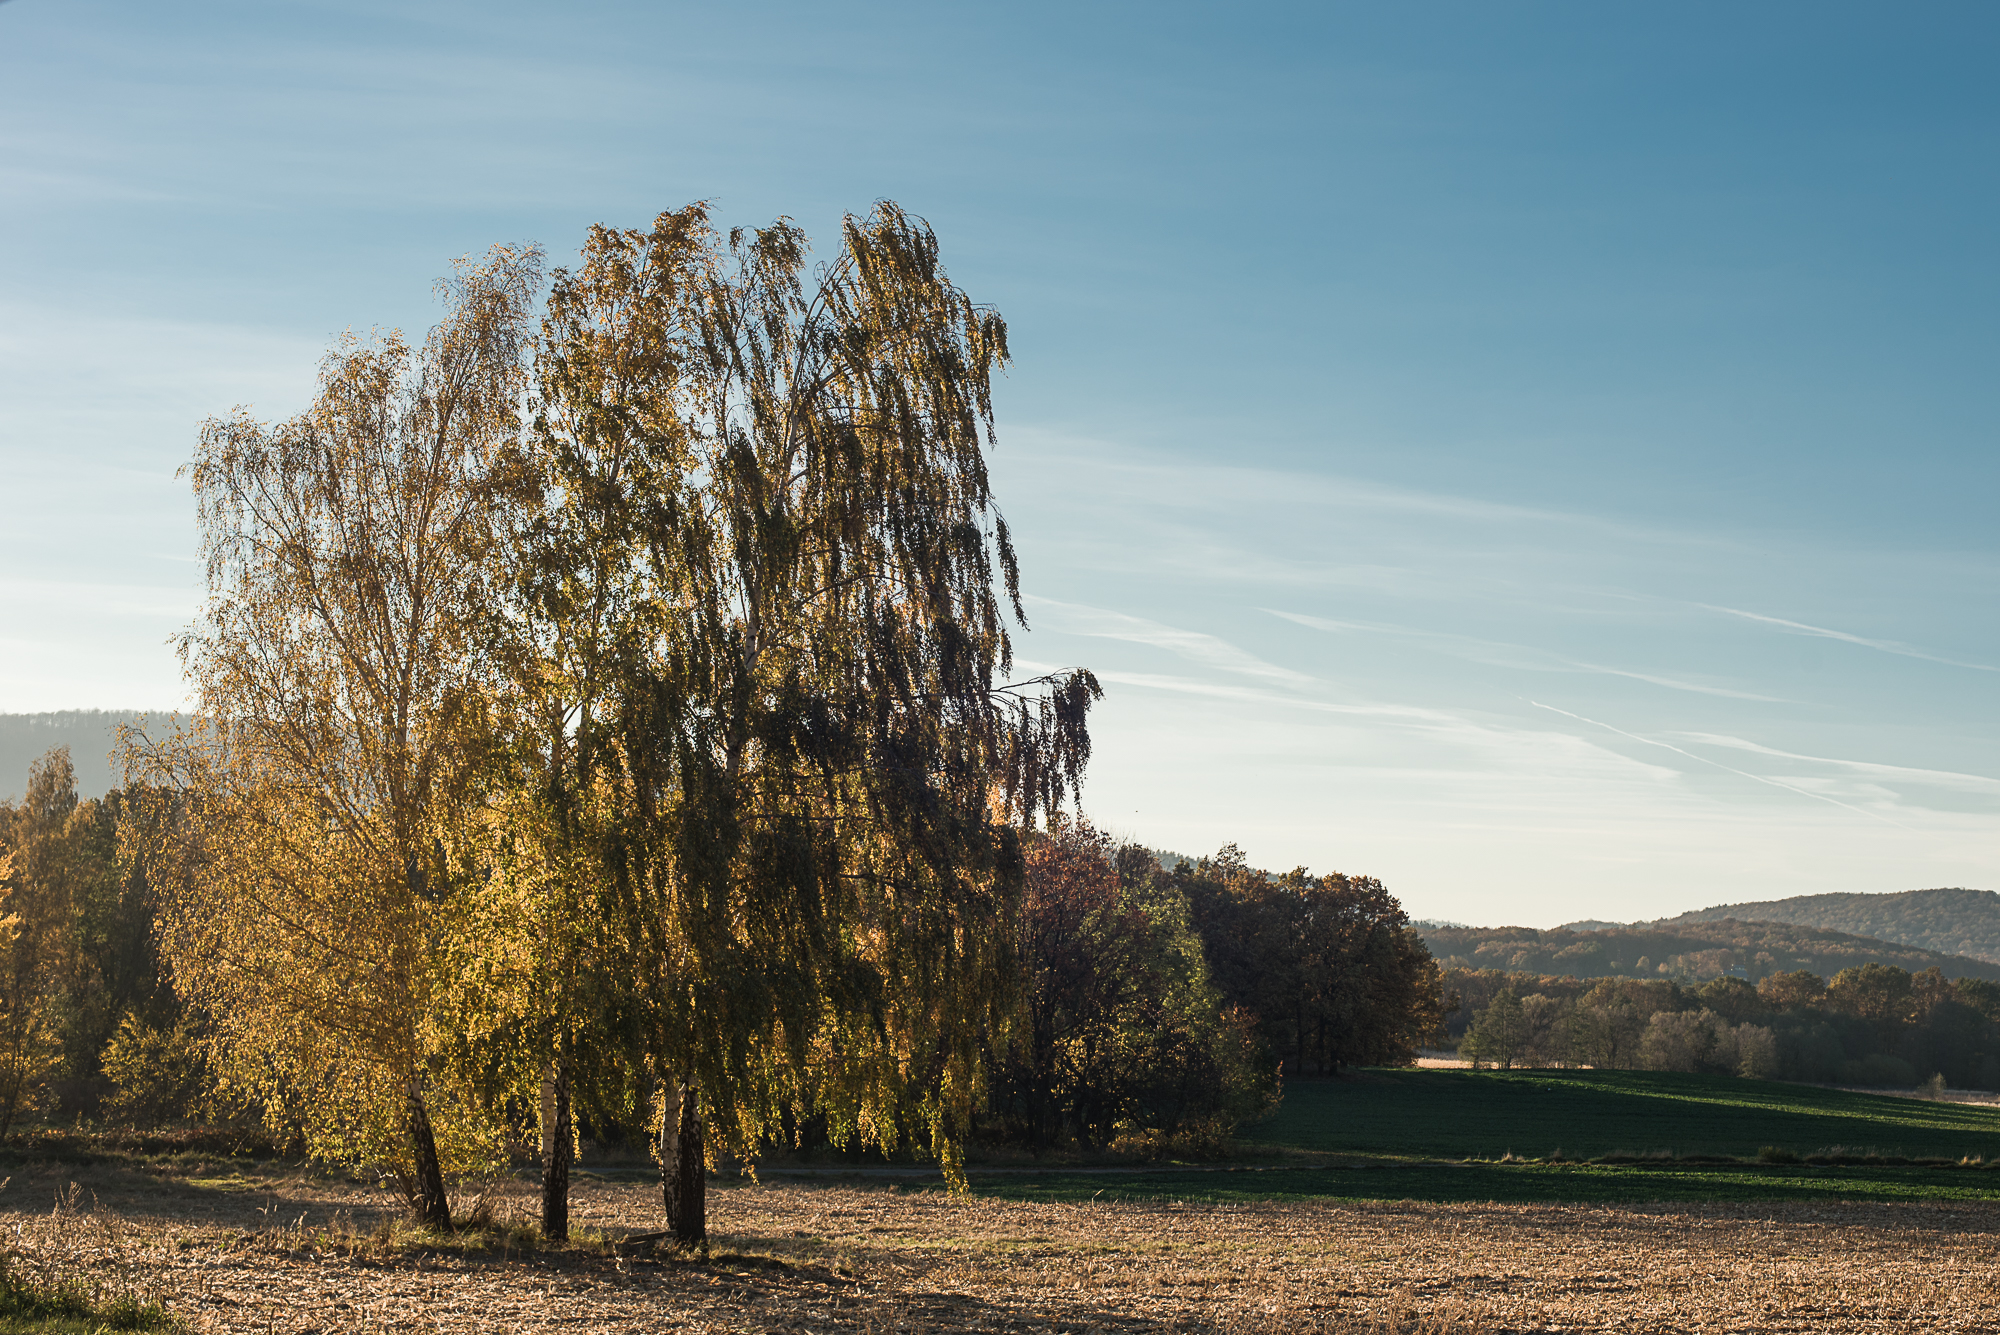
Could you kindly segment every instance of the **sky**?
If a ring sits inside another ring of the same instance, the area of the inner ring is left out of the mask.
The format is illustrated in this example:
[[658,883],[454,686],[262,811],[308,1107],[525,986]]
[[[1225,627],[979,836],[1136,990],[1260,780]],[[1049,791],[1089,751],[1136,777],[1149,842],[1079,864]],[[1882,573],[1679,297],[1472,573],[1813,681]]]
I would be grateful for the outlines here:
[[1489,924],[1644,919],[1734,900],[1953,885],[2000,889],[2000,545],[1995,535],[2000,333],[2000,11],[1983,4],[1149,4],[205,3],[9,0],[0,25],[0,712],[174,708],[186,699],[171,641],[201,599],[192,498],[176,476],[203,418],[242,404],[273,420],[308,402],[317,358],[343,329],[426,329],[448,261],[498,242],[538,241],[561,264],[594,222],[631,227],[698,197],[736,224],[789,215],[825,242],[843,214],[891,197],[933,223],[954,281],[1007,316],[1016,358],[1000,394],[996,492],[1021,547],[1029,623],[1016,648],[1028,666],[1089,665],[1105,683],[1084,809],[1118,835],[1197,855],[1234,841],[1256,865],[1379,876],[1415,916]]

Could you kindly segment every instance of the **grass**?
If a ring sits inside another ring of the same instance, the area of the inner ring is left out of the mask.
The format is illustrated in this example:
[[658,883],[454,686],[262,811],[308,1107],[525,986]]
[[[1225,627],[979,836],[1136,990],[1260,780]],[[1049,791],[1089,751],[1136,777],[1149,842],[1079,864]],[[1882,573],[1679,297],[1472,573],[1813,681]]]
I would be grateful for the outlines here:
[[1244,1161],[1226,1170],[1171,1169],[1143,1174],[1072,1167],[1039,1173],[971,1173],[976,1191],[990,1197],[1041,1201],[1172,1200],[1224,1203],[1315,1200],[1468,1202],[1977,1201],[2000,1199],[2000,1162],[2000,1110],[1726,1077],[1630,1072],[1373,1071],[1354,1079],[1293,1083],[1278,1114],[1240,1134]]
[[187,1328],[156,1302],[117,1301],[98,1305],[79,1295],[55,1294],[0,1289],[0,1335],[99,1335],[103,1332],[181,1332]]
[[0,1242],[0,1335],[22,1332],[93,1335],[106,1331],[186,1331],[186,1325],[169,1313],[136,1273],[131,1246],[121,1223],[86,1210],[81,1190],[73,1184],[58,1197],[52,1217],[54,1238],[31,1237],[17,1227],[12,1238]]
[[17,1249],[0,1266],[0,1335],[30,1332],[48,1332],[52,1335],[93,1335],[105,1331],[184,1331],[186,1326],[170,1315],[156,1298],[144,1298],[133,1292],[107,1293],[103,1280],[82,1267],[21,1254]]

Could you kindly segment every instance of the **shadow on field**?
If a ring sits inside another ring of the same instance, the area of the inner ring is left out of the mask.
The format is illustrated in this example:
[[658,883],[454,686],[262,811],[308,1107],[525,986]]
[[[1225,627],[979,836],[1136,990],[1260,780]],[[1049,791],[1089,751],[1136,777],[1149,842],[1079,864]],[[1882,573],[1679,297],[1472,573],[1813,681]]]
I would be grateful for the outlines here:
[[2000,1174],[1973,1168],[1732,1164],[1722,1165],[1665,1161],[1612,1164],[1522,1163],[1492,1162],[1346,1165],[1322,1168],[1281,1168],[1224,1173],[1196,1172],[1117,1176],[1079,1171],[1010,1176],[970,1174],[975,1191],[997,1199],[1052,1202],[1133,1201],[1233,1204],[1318,1201],[1554,1204],[1600,1204],[1839,1201],[1871,1202],[1986,1201],[2000,1199]]
[[259,1231],[281,1225],[296,1227],[304,1215],[308,1224],[328,1224],[335,1213],[345,1214],[354,1226],[370,1228],[402,1213],[380,1189],[361,1182],[310,1174],[298,1165],[271,1161],[234,1160],[157,1163],[111,1157],[42,1161],[13,1154],[0,1162],[0,1176],[6,1179],[0,1198],[0,1211],[30,1213],[52,1211],[74,1187],[85,1207],[136,1221]]

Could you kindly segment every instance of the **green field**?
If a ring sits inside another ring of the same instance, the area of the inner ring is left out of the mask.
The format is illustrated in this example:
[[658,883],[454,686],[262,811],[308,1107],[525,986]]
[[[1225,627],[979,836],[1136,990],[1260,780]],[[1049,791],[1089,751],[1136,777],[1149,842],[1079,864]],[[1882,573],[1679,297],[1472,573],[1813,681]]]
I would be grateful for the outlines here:
[[1537,1071],[1516,1072],[1377,1071],[1352,1080],[1293,1082],[1276,1117],[1239,1133],[1246,1150],[1377,1156],[1399,1159],[1547,1157],[1559,1150],[1569,1159],[1668,1151],[1679,1156],[1755,1157],[1768,1145],[1804,1156],[1834,1146],[1905,1158],[2000,1158],[2000,1109],[1728,1077],[1616,1071]]
[[1476,1201],[1979,1200],[2000,1198],[2000,1110],[1722,1077],[1629,1072],[1375,1071],[1350,1080],[1293,1083],[1277,1116],[1242,1130],[1238,1166],[1147,1172],[1075,1169],[1034,1173],[973,1173],[974,1186],[985,1195],[1030,1199],[1163,1198],[1217,1201],[1311,1199]]
[[976,1193],[994,1198],[1075,1202],[1095,1199],[1224,1202],[1316,1200],[1382,1201],[1386,1200],[1609,1203],[1628,1202],[1879,1201],[2000,1200],[2000,1173],[1940,1168],[1847,1166],[1564,1165],[1473,1163],[1354,1168],[1116,1173],[1075,1169],[1041,1174],[969,1174]]

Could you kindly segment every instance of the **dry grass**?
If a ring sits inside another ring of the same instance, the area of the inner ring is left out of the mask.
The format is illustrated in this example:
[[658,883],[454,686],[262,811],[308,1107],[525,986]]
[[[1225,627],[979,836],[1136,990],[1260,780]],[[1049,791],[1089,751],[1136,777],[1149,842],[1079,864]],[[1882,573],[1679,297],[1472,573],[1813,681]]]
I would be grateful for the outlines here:
[[[574,1207],[583,1242],[559,1252],[522,1252],[526,1188],[512,1185],[487,1197],[494,1227],[473,1240],[434,1246],[396,1229],[386,1194],[328,1179],[166,1178],[102,1167],[17,1177],[0,1201],[27,1248],[62,1249],[138,1292],[158,1295],[200,1331],[393,1331],[1202,1331],[2000,1331],[2000,1291],[1984,1280],[2000,1257],[2000,1204],[1683,1207],[1386,1204],[1192,1205],[1057,1205],[962,1199],[889,1187],[778,1185],[711,1192],[715,1254],[707,1264],[620,1253],[617,1238],[658,1227],[654,1190],[636,1185],[580,1182]],[[68,1214],[53,1208],[73,1177],[81,1191]]]

